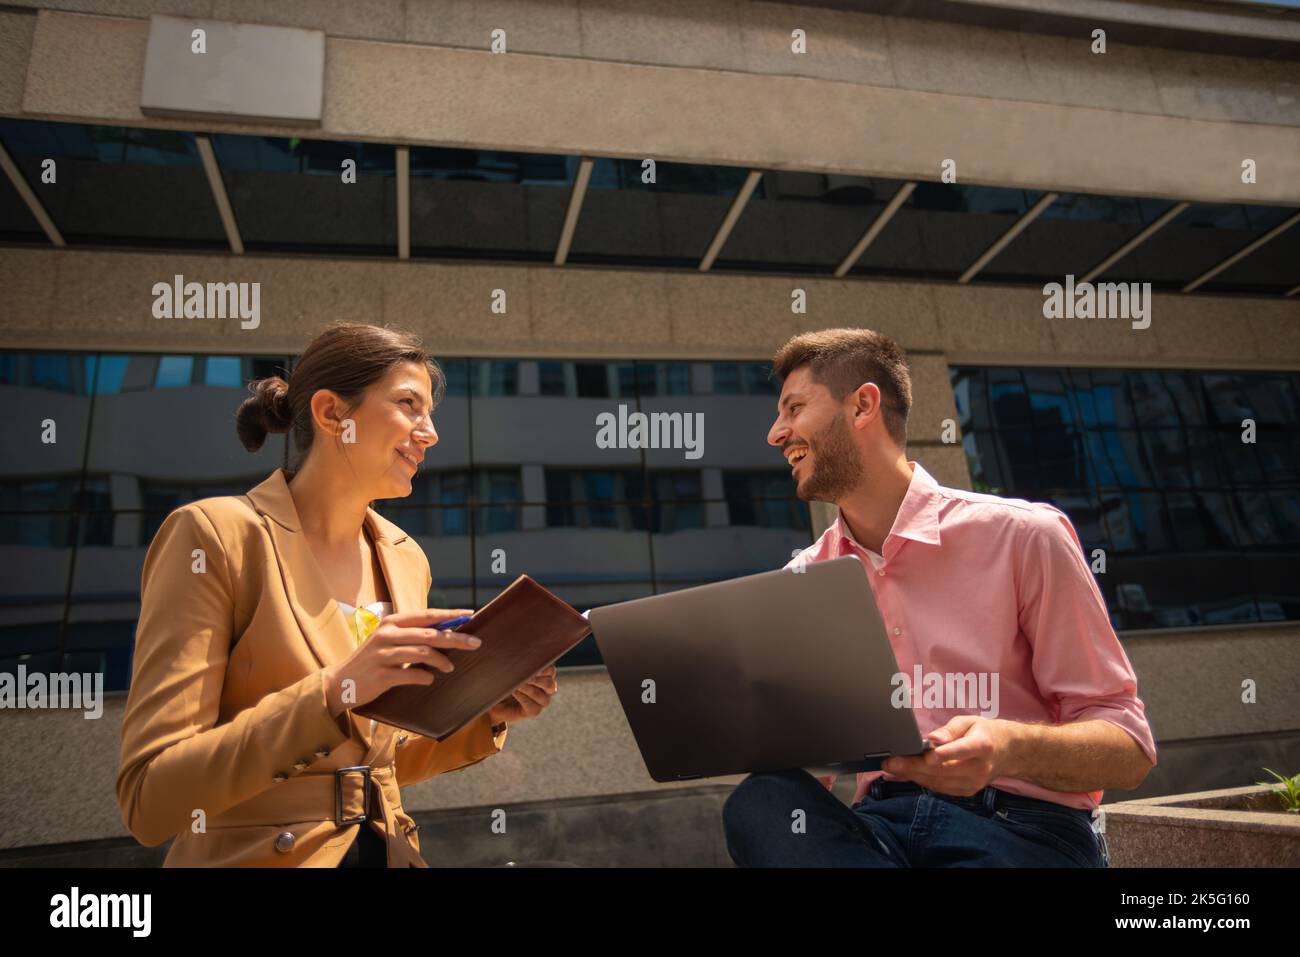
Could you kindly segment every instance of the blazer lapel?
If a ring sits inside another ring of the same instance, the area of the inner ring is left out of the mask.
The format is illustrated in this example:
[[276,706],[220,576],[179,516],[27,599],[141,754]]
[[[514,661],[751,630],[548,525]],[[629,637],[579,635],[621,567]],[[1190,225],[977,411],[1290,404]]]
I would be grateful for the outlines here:
[[333,664],[349,656],[356,647],[347,625],[302,531],[301,523],[287,483],[285,469],[277,468],[270,477],[248,492],[248,496],[258,511],[268,519],[265,523],[270,532],[288,602],[309,646],[322,667]]
[[[422,610],[428,605],[422,567],[416,567],[396,546],[408,537],[399,527],[380,516],[373,508],[368,508],[365,519],[375,546],[386,582],[394,614]],[[369,749],[364,761],[370,765],[384,752],[399,729],[376,721],[373,736],[366,734]],[[371,726],[368,722],[366,727],[367,733]]]
[[[256,510],[265,517],[278,562],[287,600],[309,647],[322,667],[344,660],[356,650],[352,634],[307,542],[289,487],[286,469],[278,468],[268,478],[246,493]],[[365,521],[375,545],[394,611],[403,612],[424,609],[427,595],[423,590],[422,570],[419,582],[414,579],[411,565],[396,546],[408,537],[399,528],[368,507]],[[370,730],[372,722],[352,717],[352,727],[368,748],[367,764],[395,730],[386,725],[376,724],[374,735]]]

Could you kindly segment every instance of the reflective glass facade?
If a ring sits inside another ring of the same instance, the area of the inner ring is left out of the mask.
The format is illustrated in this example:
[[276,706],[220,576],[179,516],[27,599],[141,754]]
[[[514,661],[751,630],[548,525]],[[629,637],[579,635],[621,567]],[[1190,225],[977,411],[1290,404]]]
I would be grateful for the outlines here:
[[397,245],[393,147],[388,145],[219,134],[212,136],[213,147],[242,239],[249,252],[309,252],[339,254],[396,255]]
[[596,158],[568,257],[571,262],[695,268],[700,262],[749,172],[745,168],[655,161],[653,182],[644,182],[650,171],[643,161]]
[[[416,539],[429,557],[434,578],[430,606],[478,608],[521,573],[528,573],[579,609],[779,567],[812,539],[808,508],[795,497],[784,461],[764,440],[774,415],[775,387],[761,364],[733,362],[552,361],[442,359],[450,387],[434,417],[440,436],[407,498],[377,502],[377,508]],[[1,352],[0,395],[13,413],[0,422],[7,453],[0,470],[0,559],[6,570],[0,626],[0,669],[104,671],[109,690],[128,684],[142,564],[149,544],[168,511],[203,497],[244,493],[280,466],[297,464],[283,435],[273,435],[255,456],[242,449],[232,421],[249,381],[292,368],[293,357]],[[599,449],[596,416],[623,410],[703,415],[702,455],[687,459],[684,449]],[[593,641],[566,657],[564,665],[596,662]]]
[[576,157],[496,151],[414,147],[410,150],[411,234],[412,256],[547,261],[553,259],[578,161]]
[[[229,249],[193,133],[0,118],[0,139],[69,246]],[[214,133],[211,144],[240,238],[248,252],[391,258],[399,252],[395,145]],[[409,150],[410,253],[416,259],[552,262],[555,258],[582,155],[413,146]],[[567,263],[662,269],[697,269],[750,172],[746,167],[654,161],[653,176],[646,160],[596,157],[574,226]],[[759,170],[761,177],[711,266],[713,270],[824,276],[832,274],[907,182],[896,179],[784,170]],[[919,180],[871,245],[851,265],[849,276],[955,281],[1043,197],[1043,190]],[[1087,273],[1171,208],[1175,200],[1062,192],[973,278],[974,283],[1041,284]],[[1295,216],[1296,207],[1195,203],[1106,270],[1098,281],[1151,282],[1156,289],[1177,290]],[[1296,287],[1300,225],[1294,225],[1199,287],[1203,292],[1279,296]],[[0,242],[45,244],[49,241],[7,176],[0,184]],[[58,173],[52,183],[41,175],[50,160]]]
[[951,374],[975,491],[1051,502],[1071,517],[1090,562],[1095,549],[1105,550],[1105,571],[1096,575],[1116,628],[1138,629],[1300,619],[1300,374],[1162,370],[953,368]]
[[[227,241],[191,132],[156,130],[0,118],[0,138],[53,222],[69,245],[119,245],[201,249],[227,249]],[[4,203],[21,202],[16,195]]]

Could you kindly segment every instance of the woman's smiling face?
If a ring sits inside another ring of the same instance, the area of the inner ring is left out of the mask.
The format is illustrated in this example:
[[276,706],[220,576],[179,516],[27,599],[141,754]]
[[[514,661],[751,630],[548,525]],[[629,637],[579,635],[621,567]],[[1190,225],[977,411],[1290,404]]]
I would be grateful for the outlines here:
[[412,490],[412,479],[419,469],[428,448],[437,443],[438,437],[431,419],[432,404],[431,381],[427,370],[421,363],[401,362],[382,379],[367,388],[360,404],[349,416],[355,423],[354,442],[344,451],[357,473],[357,481],[370,488],[370,499],[383,499],[409,496]]

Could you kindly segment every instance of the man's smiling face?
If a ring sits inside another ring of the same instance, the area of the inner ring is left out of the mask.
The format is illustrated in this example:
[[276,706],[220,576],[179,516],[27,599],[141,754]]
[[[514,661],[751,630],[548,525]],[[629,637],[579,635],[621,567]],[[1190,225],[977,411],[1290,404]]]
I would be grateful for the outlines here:
[[791,466],[798,497],[803,500],[835,502],[855,489],[863,479],[864,470],[844,401],[836,400],[826,386],[813,381],[810,368],[803,366],[792,371],[785,380],[779,401],[777,418],[768,435],[769,444],[779,448]]

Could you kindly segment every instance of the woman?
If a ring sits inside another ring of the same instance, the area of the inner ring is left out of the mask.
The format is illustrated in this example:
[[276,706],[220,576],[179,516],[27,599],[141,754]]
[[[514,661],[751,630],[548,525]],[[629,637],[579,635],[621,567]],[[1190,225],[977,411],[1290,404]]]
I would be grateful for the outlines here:
[[398,685],[433,683],[453,666],[439,649],[475,649],[478,638],[432,627],[469,610],[425,608],[431,580],[429,561],[415,541],[369,507],[373,500],[407,496],[427,450],[439,440],[430,417],[446,386],[442,372],[413,336],[364,324],[335,323],[309,343],[288,383],[276,376],[258,382],[237,413],[236,428],[244,447],[256,452],[270,432],[291,431],[300,464],[293,470],[278,469],[245,495],[204,498],[169,513],[151,544],[144,563],[133,678],[124,715],[117,795],[124,822],[139,842],[153,846],[175,837],[166,866],[427,866],[419,853],[418,828],[402,807],[399,787],[472,764],[502,749],[508,722],[537,716],[557,690],[554,666],[542,671],[481,717],[441,742],[352,715],[350,711]]

